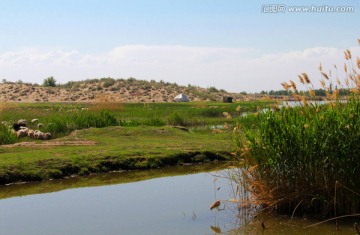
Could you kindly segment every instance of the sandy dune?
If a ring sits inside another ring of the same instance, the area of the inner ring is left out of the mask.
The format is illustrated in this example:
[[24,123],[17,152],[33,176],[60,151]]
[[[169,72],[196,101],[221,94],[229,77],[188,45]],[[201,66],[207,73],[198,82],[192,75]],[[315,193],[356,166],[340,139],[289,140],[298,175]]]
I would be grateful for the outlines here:
[[174,97],[180,93],[184,93],[188,95],[191,101],[222,101],[222,96],[230,96],[234,97],[234,101],[246,99],[242,94],[230,94],[223,90],[219,91],[215,89],[209,89],[192,86],[180,86],[175,84],[143,81],[137,80],[130,80],[119,79],[117,80],[108,78],[96,81],[92,81],[74,82],[63,85],[59,85],[55,87],[44,87],[36,84],[18,83],[0,83],[0,102],[99,102],[103,101],[122,102],[173,102]]

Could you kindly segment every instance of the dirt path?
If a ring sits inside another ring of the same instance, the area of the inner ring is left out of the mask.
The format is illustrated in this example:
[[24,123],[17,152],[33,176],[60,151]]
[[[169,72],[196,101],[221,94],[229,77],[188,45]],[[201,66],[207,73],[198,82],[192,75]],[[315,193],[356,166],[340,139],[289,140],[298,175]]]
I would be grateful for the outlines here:
[[41,147],[60,146],[91,146],[96,145],[96,142],[95,141],[85,140],[74,140],[72,141],[45,141],[40,143],[36,142],[22,142],[9,145],[4,145],[1,147],[9,148],[24,147]]

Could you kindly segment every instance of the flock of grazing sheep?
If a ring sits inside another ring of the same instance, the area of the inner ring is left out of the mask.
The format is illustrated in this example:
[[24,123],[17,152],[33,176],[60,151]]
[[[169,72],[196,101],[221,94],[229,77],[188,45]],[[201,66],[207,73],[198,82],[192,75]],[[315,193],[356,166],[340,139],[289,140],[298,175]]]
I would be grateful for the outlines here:
[[[50,132],[48,132],[44,133],[39,130],[37,130],[29,129],[27,126],[27,120],[23,119],[20,119],[18,122],[13,124],[12,127],[16,134],[17,138],[28,137],[41,140],[48,140],[52,138],[52,136]],[[36,126],[40,129],[43,125],[42,123],[38,123],[38,119],[34,119],[30,122],[34,125],[38,125]]]

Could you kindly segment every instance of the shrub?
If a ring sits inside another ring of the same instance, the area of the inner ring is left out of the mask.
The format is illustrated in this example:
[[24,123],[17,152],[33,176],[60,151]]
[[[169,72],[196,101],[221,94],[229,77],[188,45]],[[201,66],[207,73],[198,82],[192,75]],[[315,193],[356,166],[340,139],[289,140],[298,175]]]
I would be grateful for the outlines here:
[[107,88],[115,84],[116,80],[115,82],[115,79],[109,78],[104,78],[106,79],[101,79],[103,82],[103,87],[106,88]]
[[43,85],[43,86],[48,87],[55,87],[56,85],[56,81],[53,76],[51,76],[49,77],[45,79],[44,78]]
[[207,89],[211,92],[219,92],[219,90],[218,89],[214,87],[211,87]]

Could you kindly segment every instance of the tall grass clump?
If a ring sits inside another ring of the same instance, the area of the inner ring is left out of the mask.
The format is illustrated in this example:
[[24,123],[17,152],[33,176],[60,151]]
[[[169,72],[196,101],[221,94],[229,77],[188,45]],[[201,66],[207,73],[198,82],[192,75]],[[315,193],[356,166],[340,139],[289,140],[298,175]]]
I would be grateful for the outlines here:
[[103,110],[98,112],[82,111],[75,112],[67,115],[62,116],[56,115],[52,116],[47,119],[47,125],[43,129],[43,131],[48,131],[57,136],[69,133],[72,131],[77,130],[84,129],[92,127],[101,128],[101,127],[114,126],[119,125],[119,122],[115,115],[110,112],[111,111]]
[[[282,84],[286,90],[293,89],[294,97],[300,105],[294,107],[286,106],[259,112],[253,117],[258,125],[250,127],[237,127],[234,131],[234,139],[238,147],[236,155],[242,166],[242,175],[237,179],[239,183],[243,184],[252,196],[249,202],[258,205],[273,209],[281,213],[291,213],[300,215],[307,213],[324,216],[335,217],[340,215],[360,213],[360,183],[358,179],[360,171],[360,61],[358,57],[355,63],[349,50],[345,50],[344,75],[345,73],[344,83],[340,82],[339,77],[333,78],[331,72],[325,73],[320,65],[321,84],[327,91],[327,101],[323,104],[308,101],[309,98],[314,98],[314,85],[306,73],[299,75],[300,83],[307,87],[307,93],[298,92],[296,83],[292,81]],[[338,89],[345,88],[351,91],[350,96],[340,97]],[[333,67],[337,70],[337,66]],[[310,94],[308,98],[306,94]]]
[[8,144],[12,144],[16,142],[17,140],[16,135],[13,133],[12,128],[5,124],[1,123],[0,124],[0,145]]

